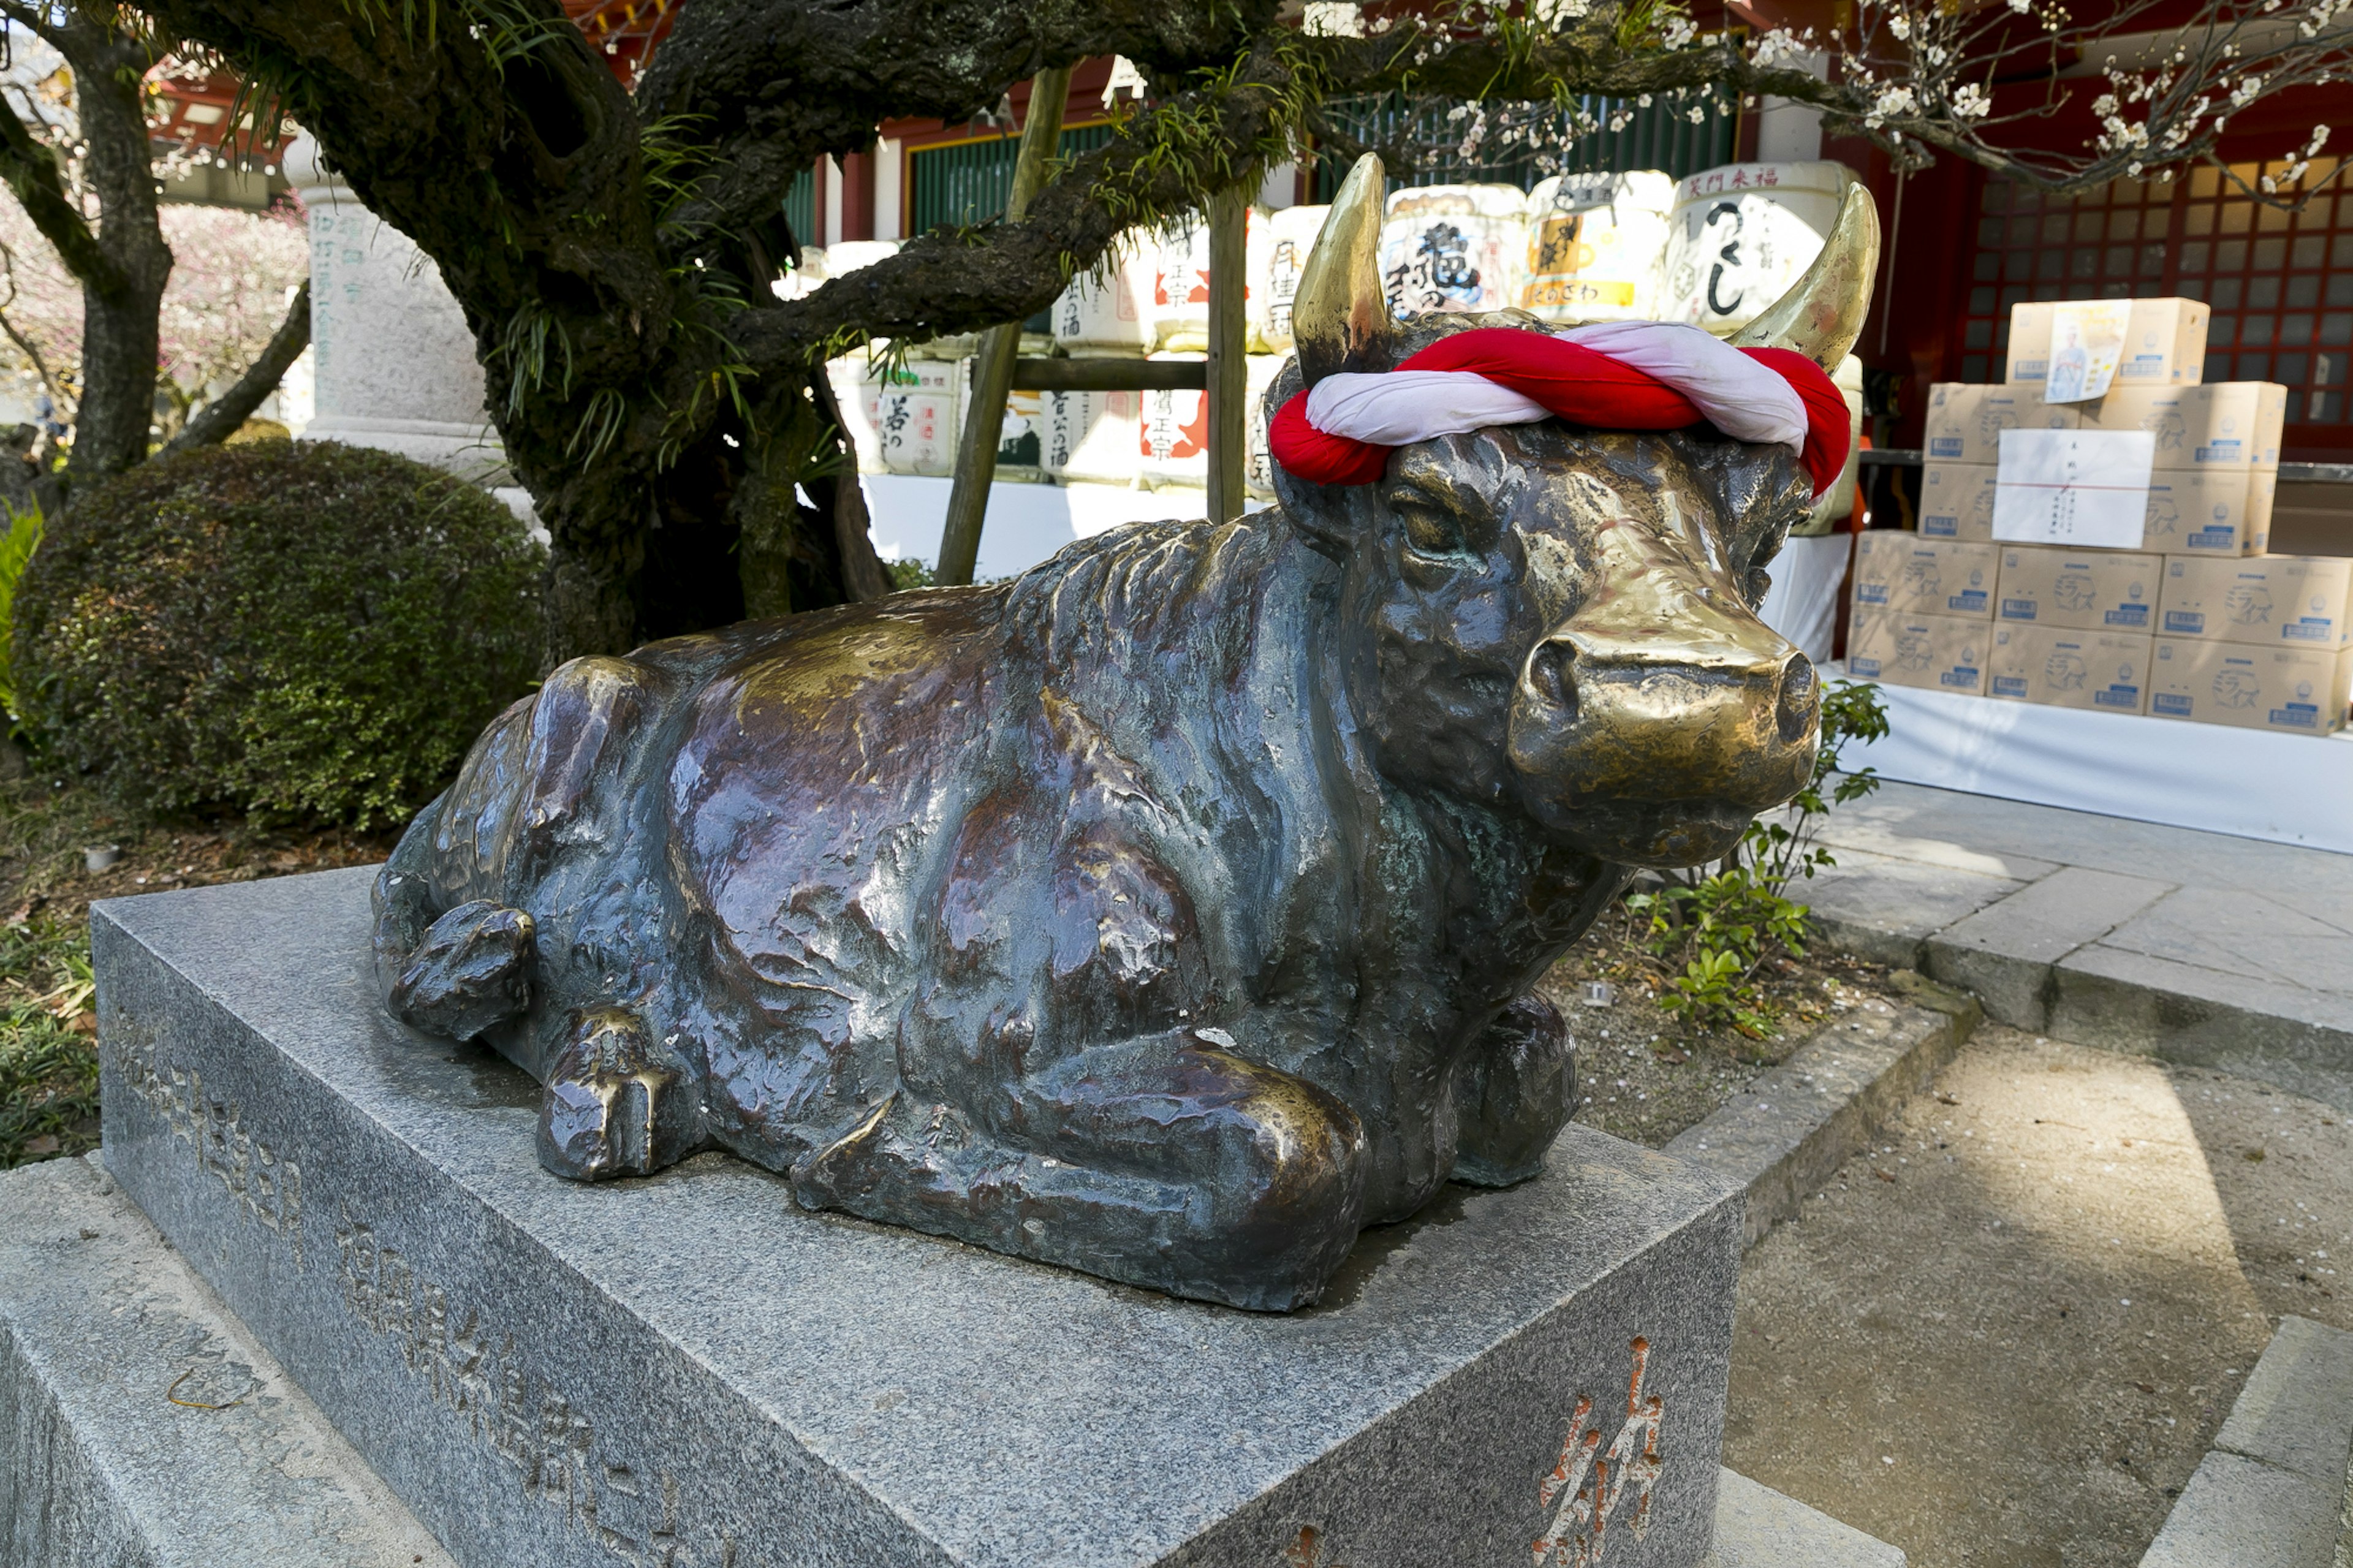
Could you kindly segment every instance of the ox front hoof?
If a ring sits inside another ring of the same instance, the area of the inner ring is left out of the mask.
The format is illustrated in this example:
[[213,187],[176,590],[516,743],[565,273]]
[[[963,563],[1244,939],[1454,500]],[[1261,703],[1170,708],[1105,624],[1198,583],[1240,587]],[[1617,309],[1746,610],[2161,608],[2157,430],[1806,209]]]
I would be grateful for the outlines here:
[[619,1009],[596,1009],[580,1016],[570,1041],[551,1067],[545,1081],[538,1135],[538,1153],[543,1168],[569,1179],[588,1181],[649,1173],[681,1159],[696,1146],[701,1116],[690,1073],[676,1055],[655,1045],[635,1016]]
[[493,1026],[522,1015],[530,1005],[529,964],[535,927],[529,913],[476,900],[450,910],[429,927],[393,984],[386,1003],[394,1017],[429,1033],[459,1040],[470,1040]]

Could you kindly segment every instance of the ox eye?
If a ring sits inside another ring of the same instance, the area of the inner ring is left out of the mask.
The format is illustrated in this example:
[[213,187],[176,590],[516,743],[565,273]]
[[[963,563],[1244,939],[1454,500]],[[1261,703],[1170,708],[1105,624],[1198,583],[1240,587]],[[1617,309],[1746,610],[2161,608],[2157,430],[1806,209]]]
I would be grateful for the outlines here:
[[1409,544],[1417,553],[1434,556],[1467,553],[1468,546],[1459,521],[1449,513],[1426,506],[1409,505],[1399,509]]

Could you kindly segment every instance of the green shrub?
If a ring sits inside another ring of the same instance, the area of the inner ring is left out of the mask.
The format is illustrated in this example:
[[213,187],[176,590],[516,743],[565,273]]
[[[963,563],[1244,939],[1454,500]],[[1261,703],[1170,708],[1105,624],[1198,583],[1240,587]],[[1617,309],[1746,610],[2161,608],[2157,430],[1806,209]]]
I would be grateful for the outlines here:
[[363,828],[408,816],[445,785],[481,726],[528,686],[535,671],[543,553],[505,506],[476,488],[392,454],[344,446],[265,441],[192,451],[149,463],[79,496],[42,542],[16,589],[16,685],[26,722],[50,753],[129,808],[156,813],[227,804],[262,818],[341,822]]
[[16,671],[13,644],[13,608],[17,585],[42,535],[42,517],[37,509],[23,511],[0,507],[0,513],[8,519],[5,532],[0,532],[0,709],[12,722],[22,714],[16,689]]
[[1641,939],[1654,956],[1670,961],[1659,1005],[1704,1026],[1725,1024],[1754,1038],[1769,1026],[1757,973],[1778,951],[1802,957],[1809,934],[1809,907],[1787,897],[1793,880],[1836,863],[1830,851],[1814,843],[1830,808],[1867,796],[1879,786],[1873,768],[1841,773],[1839,766],[1847,742],[1881,740],[1890,731],[1885,707],[1874,684],[1838,681],[1823,693],[1817,761],[1810,778],[1777,820],[1752,822],[1736,850],[1711,872],[1670,880],[1659,892],[1628,895],[1625,908],[1648,927]]

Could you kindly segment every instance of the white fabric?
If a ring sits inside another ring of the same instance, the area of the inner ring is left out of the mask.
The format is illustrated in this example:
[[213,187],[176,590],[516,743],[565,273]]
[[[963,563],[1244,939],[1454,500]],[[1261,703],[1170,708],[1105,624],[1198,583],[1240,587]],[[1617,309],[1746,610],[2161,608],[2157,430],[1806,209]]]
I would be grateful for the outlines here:
[[1535,422],[1552,416],[1551,411],[1536,401],[1471,372],[1399,370],[1383,374],[1335,373],[1308,390],[1307,419],[1315,429],[1377,445],[1397,447],[1489,426]]
[[1639,369],[1683,393],[1719,429],[1739,440],[1788,446],[1793,452],[1801,452],[1809,426],[1804,401],[1783,375],[1697,326],[1680,322],[1622,321],[1592,324],[1560,332],[1557,336]]
[[[1786,447],[1801,454],[1809,426],[1803,400],[1782,375],[1697,327],[1673,322],[1625,321],[1594,324],[1554,335],[1637,368],[1684,395],[1707,420],[1736,439]],[[1320,432],[1395,447],[1488,426],[1535,422],[1552,416],[1543,405],[1472,372],[1402,370],[1378,374],[1338,373],[1324,377],[1307,391],[1307,422]]]
[[1847,533],[1787,540],[1767,568],[1773,583],[1757,613],[1766,626],[1787,639],[1818,665],[1827,665],[1832,658],[1838,606],[1854,536]]
[[2352,854],[2353,731],[2325,738],[2091,710],[2072,710],[1882,684],[1892,729],[1885,740],[1846,751],[1841,761],[1894,780],[2122,817]]

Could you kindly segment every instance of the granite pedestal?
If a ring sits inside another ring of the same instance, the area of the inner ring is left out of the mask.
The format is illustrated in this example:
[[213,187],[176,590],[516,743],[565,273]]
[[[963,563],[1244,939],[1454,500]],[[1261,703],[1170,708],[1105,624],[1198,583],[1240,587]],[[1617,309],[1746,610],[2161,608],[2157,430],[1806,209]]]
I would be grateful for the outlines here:
[[109,1168],[126,1192],[459,1563],[603,1565],[1192,1564],[1229,1568],[1515,1568],[1530,1563],[1694,1568],[1709,1550],[1742,1215],[1729,1184],[1688,1163],[1571,1127],[1540,1179],[1502,1193],[1450,1189],[1415,1222],[1367,1234],[1323,1306],[1280,1318],[1188,1303],[902,1231],[796,1210],[780,1178],[710,1154],[649,1179],[584,1187],[542,1173],[533,1152],[537,1086],[490,1053],[405,1032],[377,1007],[366,959],[366,869],[111,901],[93,910]]

